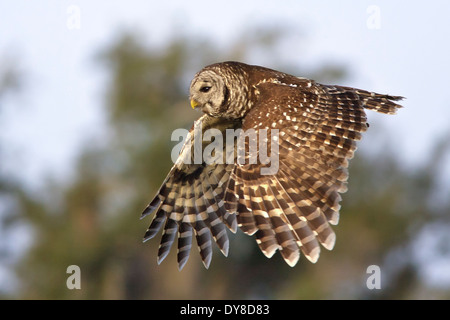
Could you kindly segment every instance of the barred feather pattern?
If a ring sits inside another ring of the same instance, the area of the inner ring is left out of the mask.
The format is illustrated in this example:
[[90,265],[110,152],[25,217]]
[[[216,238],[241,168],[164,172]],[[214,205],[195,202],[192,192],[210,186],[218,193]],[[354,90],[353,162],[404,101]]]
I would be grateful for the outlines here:
[[[387,114],[395,114],[400,105],[395,102],[403,97],[379,94],[349,87],[321,85],[311,80],[296,77],[265,68],[238,64],[249,77],[245,86],[250,96],[245,115],[237,119],[216,118],[205,115],[199,119],[204,128],[217,128],[223,132],[227,129],[255,130],[259,142],[270,147],[269,156],[276,152],[278,163],[277,170],[270,174],[262,174],[262,168],[268,168],[271,163],[251,162],[247,151],[244,163],[236,163],[238,148],[234,146],[234,164],[196,164],[189,165],[182,163],[182,154],[170,172],[154,199],[144,211],[143,216],[156,212],[143,240],[152,239],[163,228],[158,255],[158,264],[166,257],[174,241],[178,237],[177,257],[180,270],[185,265],[188,259],[194,235],[204,265],[208,268],[212,258],[212,243],[215,242],[225,257],[229,250],[229,241],[226,228],[235,233],[238,226],[245,234],[254,236],[262,253],[270,258],[278,251],[289,266],[296,265],[302,253],[312,263],[317,262],[322,247],[331,251],[335,244],[336,236],[331,226],[338,224],[341,194],[347,190],[348,164],[356,149],[356,143],[368,126],[364,108]],[[226,65],[220,65],[220,77],[227,70]],[[250,142],[248,138],[243,145],[248,152]],[[261,144],[257,144],[257,152],[259,160]],[[268,133],[263,139],[262,130]]]
[[[212,239],[215,242],[224,255],[228,256],[229,242],[226,228],[236,233],[237,226],[235,213],[226,210],[224,205],[225,187],[234,164],[194,164],[194,125],[190,131],[177,161],[169,173],[154,199],[146,208],[142,214],[142,218],[156,211],[154,218],[144,236],[144,241],[151,239],[162,229],[163,230],[158,251],[158,265],[166,258],[176,238],[178,237],[177,254],[178,265],[180,270],[184,267],[189,257],[192,244],[192,240],[194,236],[204,265],[208,269],[212,256]],[[201,128],[200,134],[210,128],[235,128],[239,123],[232,121],[218,121],[207,116],[203,116],[198,120]],[[192,164],[186,164],[187,156]],[[190,148],[189,152],[185,154],[186,148]],[[227,157],[225,152],[222,157]]]

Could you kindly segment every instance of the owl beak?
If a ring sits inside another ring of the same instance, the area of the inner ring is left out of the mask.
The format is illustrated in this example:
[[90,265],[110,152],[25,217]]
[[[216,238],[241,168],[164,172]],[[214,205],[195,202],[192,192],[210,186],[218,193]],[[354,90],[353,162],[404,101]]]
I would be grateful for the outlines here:
[[195,109],[199,104],[198,102],[193,99],[191,99],[190,102],[192,109]]

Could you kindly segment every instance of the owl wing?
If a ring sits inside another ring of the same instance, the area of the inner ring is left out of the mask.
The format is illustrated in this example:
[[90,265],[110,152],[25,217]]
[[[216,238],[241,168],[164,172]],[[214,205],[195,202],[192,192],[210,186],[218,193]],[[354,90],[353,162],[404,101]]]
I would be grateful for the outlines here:
[[[391,114],[400,106],[394,102],[402,97],[382,95],[346,87],[320,85],[306,79],[294,78],[287,84],[280,81],[265,81],[255,86],[256,100],[252,108],[241,122],[237,122],[203,116],[196,123],[202,124],[202,133],[209,128],[219,129],[225,138],[225,130],[242,128],[240,141],[244,142],[234,155],[235,147],[231,148],[233,152],[232,162],[194,163],[193,158],[195,151],[195,124],[188,135],[180,155],[154,198],[143,212],[142,217],[156,213],[143,239],[150,240],[164,227],[158,252],[158,264],[167,256],[174,241],[178,238],[177,258],[180,270],[188,260],[194,234],[205,268],[210,265],[212,254],[212,239],[216,242],[222,253],[228,254],[229,242],[225,226],[235,233],[238,225],[246,234],[254,235],[262,252],[270,258],[278,249],[287,263],[292,266],[296,264],[300,256],[300,250],[311,262],[316,262],[320,253],[320,245],[332,250],[336,237],[330,226],[338,223],[340,194],[346,190],[348,160],[352,158],[356,148],[355,143],[367,128],[364,108]],[[254,153],[245,153],[251,147],[254,140],[258,141],[256,148],[257,162],[251,162]],[[241,163],[237,155],[242,148],[245,154]],[[260,162],[264,151],[269,162]],[[242,139],[252,129],[255,135]],[[263,145],[271,150],[264,150]]]
[[225,192],[225,187],[235,163],[228,164],[224,161],[220,163],[195,163],[194,154],[194,148],[201,148],[195,144],[195,134],[201,134],[209,127],[232,128],[237,124],[232,122],[211,123],[210,118],[204,116],[195,122],[203,127],[197,133],[195,129],[196,125],[190,130],[176,162],[165,179],[162,185],[154,198],[142,213],[142,218],[154,212],[156,213],[144,236],[144,241],[153,238],[164,225],[163,231],[158,252],[158,263],[162,262],[167,256],[174,241],[178,237],[178,244],[177,257],[179,269],[183,268],[189,257],[193,236],[195,236],[200,254],[205,267],[208,268],[212,258],[212,238],[225,256],[228,254],[229,242],[225,226],[235,233],[236,229],[236,216],[225,210],[224,204]]
[[[319,85],[307,79],[297,78],[288,84],[278,81],[265,81],[256,86],[256,101],[244,120],[242,126],[243,132],[255,129],[261,147],[261,141],[266,141],[265,145],[272,153],[274,164],[271,174],[262,174],[262,169],[269,171],[270,164],[252,163],[250,157],[246,158],[244,164],[234,166],[227,185],[225,197],[226,201],[225,208],[230,211],[236,211],[238,226],[247,234],[254,234],[261,251],[269,258],[278,250],[289,265],[294,267],[300,256],[300,251],[312,262],[316,262],[320,253],[320,244],[331,251],[335,242],[335,235],[330,225],[338,224],[341,194],[347,190],[348,160],[352,158],[356,148],[355,143],[367,128],[364,107],[385,113],[394,113],[399,106],[394,101],[402,98],[377,94],[345,87]],[[245,147],[250,150],[250,138],[245,143]],[[263,149],[257,149],[259,158]],[[270,132],[262,136],[263,131]]]

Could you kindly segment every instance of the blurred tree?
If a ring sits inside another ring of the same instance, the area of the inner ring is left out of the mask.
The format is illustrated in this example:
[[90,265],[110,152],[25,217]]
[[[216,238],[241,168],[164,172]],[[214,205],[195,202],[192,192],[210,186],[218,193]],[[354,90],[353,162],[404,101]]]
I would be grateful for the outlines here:
[[[14,264],[16,257],[14,250],[17,247],[10,243],[14,237],[14,232],[20,227],[24,227],[19,222],[19,212],[26,206],[33,205],[33,201],[22,185],[15,179],[10,176],[5,167],[5,163],[13,161],[11,158],[11,150],[8,144],[7,137],[2,131],[0,134],[0,269],[1,273],[0,278],[0,298],[7,297],[8,292],[15,284],[13,273],[7,270]],[[4,121],[5,103],[9,98],[17,97],[24,84],[24,75],[18,64],[16,59],[9,55],[4,54],[0,58],[0,129]],[[36,206],[34,209],[39,210]],[[7,278],[11,278],[8,282]]]
[[[415,235],[429,220],[444,219],[433,214],[438,209],[449,212],[449,203],[429,204],[427,200],[434,192],[438,171],[434,170],[436,159],[430,159],[431,167],[417,168],[415,173],[407,172],[392,155],[385,151],[378,157],[366,158],[361,154],[351,163],[349,192],[344,195],[341,221],[337,227],[337,245],[333,252],[324,252],[316,265],[311,264],[304,259],[294,268],[288,267],[277,254],[269,260],[262,255],[253,239],[240,232],[230,238],[230,256],[225,258],[216,250],[209,270],[205,270],[194,249],[186,267],[179,273],[173,251],[160,267],[156,263],[157,240],[142,245],[141,239],[150,220],[139,221],[139,214],[152,197],[172,165],[169,154],[175,142],[170,141],[171,132],[178,127],[189,128],[200,114],[191,110],[187,99],[189,82],[193,72],[210,63],[222,60],[245,60],[251,53],[264,51],[268,56],[278,45],[279,34],[258,32],[258,36],[239,39],[227,49],[217,48],[208,41],[176,38],[160,49],[145,47],[143,37],[125,33],[110,47],[102,51],[96,58],[110,72],[105,109],[110,129],[104,137],[92,138],[80,154],[75,179],[64,185],[48,185],[44,193],[51,195],[40,200],[24,201],[17,216],[34,230],[33,244],[15,269],[22,286],[15,297],[46,299],[236,299],[256,298],[283,299],[342,298],[400,298],[419,297],[423,286],[410,250]],[[384,273],[382,290],[369,291],[366,286],[368,265],[379,265]],[[67,269],[71,264],[81,267],[81,290],[70,290],[66,287]],[[308,72],[330,81],[345,76],[345,70],[334,65]],[[290,73],[309,76],[298,69],[279,68]],[[274,61],[270,67],[276,68],[284,64]],[[441,296],[449,298],[448,292],[444,291]]]

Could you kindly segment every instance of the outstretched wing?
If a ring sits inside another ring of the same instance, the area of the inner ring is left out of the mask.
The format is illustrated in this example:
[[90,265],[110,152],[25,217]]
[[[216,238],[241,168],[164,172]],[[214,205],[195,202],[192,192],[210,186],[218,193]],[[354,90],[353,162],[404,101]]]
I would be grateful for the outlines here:
[[[320,244],[331,251],[335,242],[335,235],[330,225],[338,224],[341,194],[346,191],[348,160],[352,158],[356,147],[355,143],[367,128],[365,108],[392,115],[401,106],[395,103],[400,97],[379,94],[346,87],[321,85],[306,79],[284,76],[282,80],[270,79],[255,85],[256,98],[251,109],[241,122],[203,116],[195,123],[201,126],[201,135],[209,128],[219,130],[222,138],[226,140],[225,129],[242,129],[236,149],[233,141],[231,163],[226,152],[222,153],[222,161],[194,163],[195,145],[195,124],[189,133],[180,155],[153,200],[143,212],[143,217],[156,212],[143,240],[151,239],[163,228],[158,255],[158,264],[167,256],[174,241],[178,239],[178,262],[180,270],[188,260],[194,234],[196,239],[203,263],[207,268],[211,261],[213,239],[224,254],[228,255],[229,243],[225,225],[234,233],[238,226],[247,234],[254,235],[261,251],[270,258],[278,249],[289,266],[295,266],[302,252],[311,262],[316,262],[320,253]],[[208,142],[201,139],[201,153]],[[240,150],[245,156],[239,158]]]
[[[142,213],[142,218],[154,212],[156,213],[144,237],[144,241],[153,238],[164,225],[163,232],[158,252],[158,263],[162,262],[168,254],[172,245],[177,237],[178,245],[177,257],[179,269],[183,268],[189,257],[193,236],[195,236],[203,263],[208,269],[212,255],[212,239],[215,241],[224,255],[228,255],[229,243],[225,225],[232,231],[236,231],[236,219],[235,215],[226,211],[224,207],[225,187],[235,163],[228,164],[224,161],[208,164],[203,161],[195,163],[195,149],[203,151],[203,144],[201,139],[197,140],[194,135],[202,135],[209,128],[223,130],[236,127],[237,123],[218,119],[213,119],[205,115],[200,118],[192,128],[186,138],[183,147],[177,160],[154,198]],[[197,132],[196,127],[201,127]]]
[[[272,150],[272,161],[279,161],[273,166],[271,174],[262,174],[262,168],[268,169],[271,164],[252,163],[247,156],[245,164],[235,166],[226,189],[226,208],[232,210],[237,209],[237,225],[247,234],[255,234],[257,243],[264,254],[270,258],[278,249],[287,263],[291,266],[296,264],[300,256],[300,250],[311,262],[316,262],[320,253],[320,244],[331,251],[335,242],[335,235],[330,225],[338,224],[341,194],[346,191],[347,172],[348,160],[352,158],[356,148],[355,141],[361,139],[361,133],[367,129],[366,116],[363,108],[372,109],[379,112],[393,114],[399,106],[395,101],[401,98],[344,87],[320,85],[306,79],[292,77],[289,83],[278,81],[264,81],[257,85],[257,101],[244,119],[242,127],[243,131],[256,129],[260,147],[262,139],[266,141],[265,146]],[[246,140],[245,147],[250,151],[250,140]],[[261,139],[263,131],[269,131],[265,136]],[[258,149],[258,158],[262,150]]]

